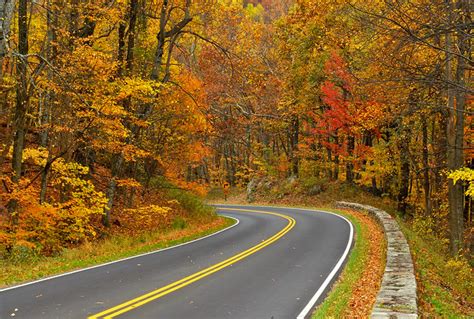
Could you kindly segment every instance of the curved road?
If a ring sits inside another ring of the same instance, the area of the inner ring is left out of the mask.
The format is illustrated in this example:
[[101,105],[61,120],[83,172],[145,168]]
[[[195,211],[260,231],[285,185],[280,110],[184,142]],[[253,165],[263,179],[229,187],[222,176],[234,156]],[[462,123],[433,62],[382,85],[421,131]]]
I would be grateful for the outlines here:
[[173,319],[196,318],[200,319],[223,318],[255,319],[266,318],[304,318],[321,301],[340,270],[352,243],[352,225],[342,217],[322,212],[289,208],[236,206],[219,206],[219,212],[239,220],[237,225],[219,233],[181,246],[67,274],[44,280],[6,289],[0,290],[0,318],[156,318]]

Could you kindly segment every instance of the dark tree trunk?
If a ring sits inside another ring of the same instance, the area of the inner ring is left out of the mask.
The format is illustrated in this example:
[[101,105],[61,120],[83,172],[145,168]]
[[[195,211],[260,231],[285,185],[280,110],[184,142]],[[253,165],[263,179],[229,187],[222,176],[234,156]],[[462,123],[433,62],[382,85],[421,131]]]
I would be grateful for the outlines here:
[[[339,165],[340,163],[339,156],[336,151],[336,153],[334,157],[334,168],[333,179],[337,181],[339,177]],[[337,131],[335,132],[334,141],[337,147],[339,146],[339,137]]]
[[[132,74],[133,70],[135,38],[136,36],[136,26],[138,7],[138,0],[130,0],[130,4],[128,14],[129,22],[127,51],[125,69],[123,71],[123,61],[125,53],[125,25],[122,23],[119,27],[118,60],[120,67],[120,71],[119,75],[122,75],[124,71],[128,74]],[[117,178],[122,173],[125,160],[122,154],[113,155],[114,160],[111,164],[111,170],[112,176],[109,182],[106,194],[108,200],[106,208],[104,212],[103,224],[107,227],[109,227],[111,218],[110,214],[114,204],[117,184]],[[133,127],[132,123],[126,122],[125,126],[130,129],[135,136],[139,134],[139,130]],[[129,110],[132,102],[130,98],[128,98],[123,101],[123,105],[126,110]],[[130,196],[128,202],[129,207],[133,204],[134,191],[133,188],[130,192]],[[148,174],[146,183],[147,189],[151,179],[151,173]],[[135,170],[133,163],[132,165],[131,171]],[[145,168],[149,167],[145,163]],[[153,170],[157,167],[153,166]]]
[[[447,164],[449,171],[454,171],[462,167],[464,163],[463,155],[464,129],[464,110],[466,102],[466,83],[465,79],[466,65],[465,56],[469,56],[470,49],[467,26],[470,22],[470,6],[469,1],[463,0],[456,1],[456,11],[451,0],[447,0],[450,22],[453,24],[463,25],[463,27],[457,27],[455,33],[456,39],[455,48],[460,52],[456,56],[456,69],[454,81],[457,86],[448,88],[448,112],[449,112],[447,129],[448,149]],[[454,185],[451,180],[448,184],[449,216],[450,240],[450,251],[452,255],[458,254],[463,247],[463,238],[464,222],[463,218],[464,202],[464,190],[461,180]],[[451,61],[454,55],[447,53],[447,79],[449,84],[453,80],[452,75],[452,66]],[[446,34],[446,43],[447,51],[453,50],[451,34]]]
[[158,41],[154,59],[153,67],[151,75],[151,80],[157,80],[159,79],[162,67],[166,35],[166,30],[168,7],[168,0],[163,0],[160,15],[160,28],[159,32],[157,36],[157,41]]
[[348,138],[347,147],[349,158],[347,161],[346,166],[346,182],[352,184],[354,180],[353,170],[354,166],[353,162],[352,161],[353,154],[355,147],[355,138],[349,134]]
[[106,208],[105,209],[103,219],[103,225],[106,227],[110,227],[111,223],[111,213],[114,203],[117,185],[117,177],[120,176],[121,170],[123,163],[123,154],[118,154],[113,156],[112,163],[112,178],[110,179],[106,193],[107,199],[108,199]]
[[130,0],[129,23],[128,37],[128,41],[126,61],[126,65],[127,69],[130,73],[133,72],[134,50],[135,46],[136,28],[136,24],[138,12],[138,0]]
[[290,155],[291,153],[290,159],[291,163],[290,174],[292,176],[299,177],[299,157],[298,153],[299,133],[299,119],[298,115],[293,115],[290,125],[289,135],[290,147]]
[[427,216],[431,215],[431,199],[430,176],[430,167],[429,163],[428,142],[428,130],[426,118],[423,115],[421,120],[422,128],[422,139],[423,149],[422,153],[423,169],[423,185],[424,193],[425,209],[425,213]]
[[118,32],[118,40],[117,61],[118,65],[117,72],[117,76],[121,77],[123,74],[123,67],[125,52],[125,35],[126,27],[125,23],[121,22],[119,25]]
[[[330,164],[331,164],[332,160],[332,151],[330,147],[326,147],[327,159],[327,166],[326,173],[327,177],[331,180],[333,179],[333,176]],[[326,140],[327,144],[331,143],[329,135]]]
[[28,68],[26,55],[28,54],[28,19],[27,15],[28,7],[28,0],[20,0],[18,6],[18,49],[17,66],[16,64],[18,78],[16,91],[17,95],[16,100],[16,104],[14,116],[14,128],[15,132],[14,136],[12,165],[13,173],[13,181],[18,182],[21,177],[22,171],[22,158],[24,147],[26,128],[26,115],[28,107]]
[[435,136],[436,142],[434,146],[435,154],[435,166],[433,170],[433,191],[434,199],[432,202],[433,209],[436,211],[439,211],[443,202],[442,199],[444,197],[446,181],[446,177],[443,171],[446,169],[447,156],[447,122],[448,122],[446,110],[442,109],[437,116],[437,121],[439,125],[438,129],[433,123],[433,128],[436,132]]
[[409,159],[410,157],[409,150],[410,131],[406,127],[401,130],[400,143],[399,142],[400,159],[400,170],[399,189],[397,198],[398,202],[398,210],[405,216],[407,209],[407,204],[406,200],[409,194],[410,180],[410,164]]
[[[47,57],[51,65],[54,65],[53,61],[57,54],[56,44],[57,40],[57,34],[56,32],[58,24],[58,18],[55,3],[48,0],[47,3]],[[40,134],[40,145],[48,150],[48,157],[46,163],[49,163],[52,157],[51,151],[49,148],[49,134],[51,118],[51,113],[55,98],[55,94],[53,91],[49,90],[46,95],[40,121],[43,128]],[[46,196],[50,166],[46,164],[41,173],[40,204],[44,203],[46,199]],[[47,74],[49,80],[52,81],[54,73],[49,67]]]
[[[168,42],[170,42],[170,49],[168,55],[172,54],[172,47],[177,37],[183,30],[192,20],[192,17],[190,16],[191,0],[186,0],[185,5],[183,9],[184,15],[182,19],[178,22],[173,25],[170,30],[166,30],[167,25],[169,21],[169,11],[173,9],[169,7],[169,0],[163,0],[160,13],[160,27],[159,31],[157,35],[157,48],[155,53],[151,75],[151,80],[159,80],[163,72],[162,73],[163,58],[165,50],[165,45],[168,39],[172,39]],[[167,73],[163,78],[165,83],[169,79],[169,75]]]

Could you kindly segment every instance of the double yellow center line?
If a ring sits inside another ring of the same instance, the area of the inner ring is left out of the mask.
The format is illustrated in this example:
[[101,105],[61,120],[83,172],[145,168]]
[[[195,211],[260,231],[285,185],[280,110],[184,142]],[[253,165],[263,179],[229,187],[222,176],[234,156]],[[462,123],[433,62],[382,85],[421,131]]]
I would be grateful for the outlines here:
[[275,242],[286,234],[295,226],[296,222],[293,218],[282,214],[272,212],[252,210],[242,209],[220,208],[218,210],[225,210],[249,212],[272,215],[286,219],[288,223],[283,229],[271,237],[263,241],[259,244],[248,249],[223,261],[216,264],[168,285],[128,301],[89,317],[89,319],[110,318],[114,318],[152,301],[162,297],[212,274],[237,262],[253,254],[267,246]]

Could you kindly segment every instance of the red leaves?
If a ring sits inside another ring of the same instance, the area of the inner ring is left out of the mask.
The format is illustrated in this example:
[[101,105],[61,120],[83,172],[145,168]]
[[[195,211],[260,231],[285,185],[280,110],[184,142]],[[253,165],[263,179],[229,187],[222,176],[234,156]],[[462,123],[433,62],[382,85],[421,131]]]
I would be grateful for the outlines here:
[[354,81],[352,75],[348,72],[346,63],[342,58],[337,52],[333,51],[331,54],[330,59],[325,63],[324,70],[327,76],[331,78],[334,81],[339,81],[341,88],[349,92],[353,90]]
[[325,65],[324,70],[328,78],[323,84],[321,88],[322,97],[321,98],[327,109],[324,110],[322,118],[327,126],[330,133],[341,129],[346,133],[350,133],[350,128],[353,124],[353,114],[351,114],[350,105],[351,107],[350,99],[352,95],[352,82],[351,77],[341,57],[337,53],[333,52],[330,58]]
[[348,158],[354,156],[360,160],[366,157],[370,152],[370,147],[364,147],[361,145],[352,146],[350,150],[347,144],[349,137],[358,137],[364,132],[375,132],[377,136],[377,122],[380,118],[381,107],[376,102],[364,100],[355,91],[355,80],[349,71],[346,63],[342,57],[334,51],[324,65],[324,71],[326,79],[320,87],[320,98],[322,105],[319,113],[313,110],[307,113],[314,125],[308,129],[313,134],[319,137],[319,144],[323,146],[335,155],[346,157]]

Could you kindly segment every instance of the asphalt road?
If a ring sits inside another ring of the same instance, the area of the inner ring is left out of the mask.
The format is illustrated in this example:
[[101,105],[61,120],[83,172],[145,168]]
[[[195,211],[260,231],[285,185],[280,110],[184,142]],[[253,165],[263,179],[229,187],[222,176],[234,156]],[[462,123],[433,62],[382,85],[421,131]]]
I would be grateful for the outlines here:
[[233,206],[219,212],[239,220],[238,224],[218,234],[177,247],[20,286],[0,290],[0,318],[154,318],[175,319],[247,318],[251,319],[270,318],[304,318],[322,300],[341,268],[352,242],[352,227],[348,221],[336,215],[326,213],[288,208]]

